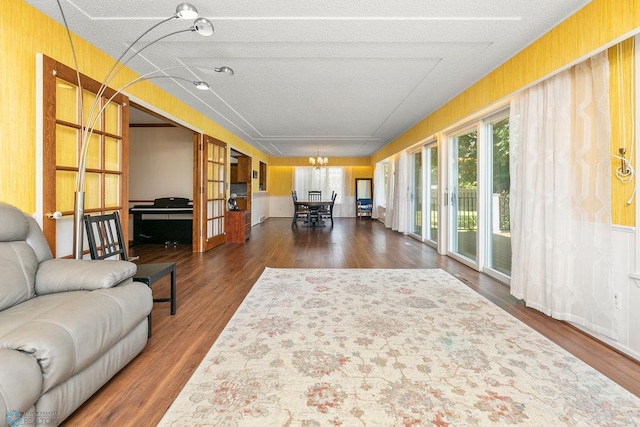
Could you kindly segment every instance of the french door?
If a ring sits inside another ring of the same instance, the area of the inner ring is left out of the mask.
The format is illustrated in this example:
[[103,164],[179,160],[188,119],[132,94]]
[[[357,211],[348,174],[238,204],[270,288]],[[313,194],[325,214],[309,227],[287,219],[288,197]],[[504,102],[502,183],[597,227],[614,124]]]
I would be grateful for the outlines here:
[[[82,90],[78,87],[76,70],[43,55],[38,57],[42,72],[42,209],[42,229],[54,256],[59,258],[72,256],[74,201],[78,163],[82,142],[82,129],[94,124],[86,121],[94,103],[97,110],[104,109],[95,122],[94,130],[89,143],[85,179],[85,214],[101,214],[118,211],[122,218],[127,218],[128,182],[128,107],[128,98],[120,93],[113,100],[106,102],[116,92],[108,88],[100,98],[95,98],[101,84],[81,74]],[[128,221],[122,221],[123,234],[128,235]],[[53,220],[56,211],[61,213],[61,217]]]
[[226,181],[227,147],[225,143],[207,135],[203,135],[201,144],[198,151],[198,165],[200,177],[199,181],[201,186],[198,192],[198,204],[194,207],[198,212],[198,225],[193,228],[202,234],[194,236],[195,241],[199,242],[198,247],[200,251],[205,251],[225,242],[225,218],[226,196],[225,186]]

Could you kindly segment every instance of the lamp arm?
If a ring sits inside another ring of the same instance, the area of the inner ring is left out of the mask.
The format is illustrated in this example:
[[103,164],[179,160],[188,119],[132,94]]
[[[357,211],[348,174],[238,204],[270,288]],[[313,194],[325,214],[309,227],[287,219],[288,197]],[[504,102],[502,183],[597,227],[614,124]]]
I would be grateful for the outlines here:
[[[105,77],[105,82],[107,81],[119,62],[123,59],[126,54],[147,34],[162,24],[178,17],[174,15],[161,21],[152,26],[140,35],[137,39],[132,42],[116,61]],[[118,73],[119,70],[115,71],[114,75]],[[104,83],[107,85],[109,83]]]
[[83,232],[84,200],[85,202],[84,185],[89,142],[98,119],[106,107],[123,89],[145,77],[140,77],[128,83],[117,91],[100,109],[98,114],[94,116],[104,93],[109,84],[126,64],[146,48],[169,36],[188,31],[198,31],[196,24],[188,29],[170,33],[149,43],[136,52],[122,64],[118,65],[140,40],[151,31],[166,22],[179,17],[180,12],[155,24],[145,31],[132,43],[125,50],[111,68],[107,74],[97,93],[85,123],[91,123],[91,126],[85,126],[83,99],[83,92],[78,65],[73,42],[68,24],[63,10],[59,0],[56,0],[63,18],[65,27],[69,37],[74,59],[80,96],[80,119],[81,144],[74,204],[73,254],[75,259],[82,259]]
[[[94,115],[95,112],[98,107],[101,98],[111,82],[127,63],[145,49],[151,46],[161,40],[167,37],[184,32],[193,31],[193,27],[190,28],[176,31],[163,36],[156,39],[144,46],[129,58],[118,66],[119,63],[125,55],[135,44],[142,36],[135,41],[129,47],[112,67],[96,94],[96,97],[87,117],[87,123],[93,122],[90,128],[93,129],[98,118],[103,110]],[[174,18],[172,17],[160,22],[149,29],[143,35],[148,33],[152,29],[156,27],[160,24]],[[183,67],[175,67],[179,69]]]
[[[92,122],[85,128],[81,148],[80,158],[78,164],[78,172],[76,182],[76,192],[84,192],[84,187],[85,175],[88,152],[89,142],[99,118],[100,118],[105,109],[113,100],[117,96],[130,86],[142,80],[154,78],[168,77],[182,79],[188,81],[188,80],[181,77],[173,76],[152,76],[153,74],[174,69],[185,68],[185,66],[175,66],[156,70],[150,72],[140,76],[132,80],[120,88],[109,98],[95,115]],[[98,104],[95,101],[92,109]]]
[[[83,92],[80,74],[75,47],[74,43],[72,38],[70,29],[66,19],[66,16],[60,2],[60,0],[56,0],[59,9],[62,17],[70,45],[74,62],[77,82],[80,94],[84,93]],[[84,115],[83,101],[83,97],[81,96],[79,97],[80,117],[80,123],[82,124],[84,121],[83,113]]]
[[[125,89],[135,83],[146,78],[154,78],[149,76],[155,73],[166,71],[170,69],[185,68],[184,66],[177,66],[153,71],[138,77],[129,82],[116,91],[105,103],[99,111],[90,126],[81,130],[83,135],[80,156],[78,163],[78,172],[76,178],[76,188],[74,200],[74,222],[73,245],[73,254],[75,259],[81,259],[83,255],[82,244],[83,246],[83,225],[85,196],[84,187],[89,143],[98,119],[102,114],[107,106],[113,101],[113,99]],[[100,98],[98,96],[91,109],[94,110]],[[171,76],[155,76],[158,77],[173,77]]]
[[[128,62],[140,54],[144,50],[165,38],[181,33],[190,31],[194,31],[192,27],[191,28],[175,31],[162,36],[154,40],[136,51],[134,55],[133,55],[125,61],[120,63],[124,55],[122,55],[114,65],[103,82],[98,93],[98,97],[100,97],[104,91],[119,72],[125,67]],[[132,48],[137,41],[137,40],[125,51],[125,55]],[[147,31],[145,34],[149,32]]]

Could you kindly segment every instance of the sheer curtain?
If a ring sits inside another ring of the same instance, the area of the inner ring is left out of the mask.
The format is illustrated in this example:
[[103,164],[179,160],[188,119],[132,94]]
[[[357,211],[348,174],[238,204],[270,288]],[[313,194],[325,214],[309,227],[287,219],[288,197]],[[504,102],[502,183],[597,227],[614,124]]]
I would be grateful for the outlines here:
[[336,191],[337,195],[334,207],[334,216],[338,217],[355,216],[355,198],[353,195],[353,178],[352,168],[348,167],[322,167],[318,169],[311,167],[294,167],[294,188],[297,192],[299,199],[306,199],[309,190],[318,190],[322,191],[322,198],[327,200],[331,198],[332,191]]
[[[373,196],[373,203],[372,218],[379,218],[380,214],[378,210],[378,206],[385,206],[385,210],[386,208],[386,193],[387,191],[385,187],[385,172],[386,162],[379,162],[375,164],[374,174],[374,178],[373,187],[374,191]],[[385,211],[386,216],[386,210]]]
[[527,305],[558,319],[570,321],[617,340],[617,333],[613,310],[611,191],[609,92],[608,53],[604,52],[515,96],[511,103],[510,132],[511,213],[512,251],[511,294],[525,300]]
[[388,185],[387,208],[385,220],[385,226],[399,232],[408,232],[408,187],[409,183],[408,168],[408,155],[406,149],[390,158],[388,165]]

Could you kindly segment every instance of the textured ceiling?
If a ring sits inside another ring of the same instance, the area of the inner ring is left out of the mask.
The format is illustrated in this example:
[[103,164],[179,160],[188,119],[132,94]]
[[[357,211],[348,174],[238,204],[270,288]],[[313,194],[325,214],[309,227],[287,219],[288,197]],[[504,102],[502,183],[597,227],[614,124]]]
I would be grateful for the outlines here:
[[[209,82],[211,90],[203,92],[183,80],[163,78],[153,81],[160,86],[254,146],[272,156],[310,156],[319,151],[326,156],[369,156],[461,92],[587,3],[591,0],[372,0],[352,2],[329,0],[323,1],[217,2],[201,0],[193,3],[201,14],[213,23],[216,32],[208,38],[189,31],[168,37],[145,49],[127,65],[141,74],[170,67],[182,67],[163,72],[168,75]],[[145,30],[175,12],[176,3],[165,0],[60,0],[71,30],[116,58]],[[162,25],[142,40],[140,46],[171,32],[190,27],[192,21],[172,20]],[[26,1],[61,23],[61,15],[55,1],[28,0]],[[216,73],[212,70],[223,65],[234,68],[234,76]]]

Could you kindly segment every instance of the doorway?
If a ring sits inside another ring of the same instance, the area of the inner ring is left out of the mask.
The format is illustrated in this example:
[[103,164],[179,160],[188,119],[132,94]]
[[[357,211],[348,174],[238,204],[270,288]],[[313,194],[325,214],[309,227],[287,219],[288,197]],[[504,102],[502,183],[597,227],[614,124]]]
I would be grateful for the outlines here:
[[235,194],[236,196],[236,203],[239,210],[246,210],[251,211],[252,187],[252,158],[231,148],[230,151],[230,193]]

